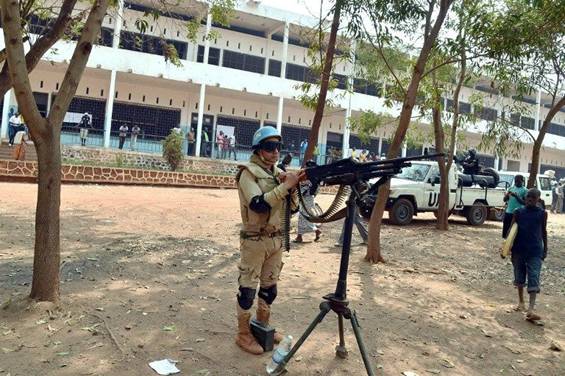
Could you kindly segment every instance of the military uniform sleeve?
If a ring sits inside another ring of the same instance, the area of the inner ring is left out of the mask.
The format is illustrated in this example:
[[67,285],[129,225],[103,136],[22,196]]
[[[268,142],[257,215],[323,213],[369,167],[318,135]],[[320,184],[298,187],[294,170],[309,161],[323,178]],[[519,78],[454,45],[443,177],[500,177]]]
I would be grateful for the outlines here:
[[259,196],[263,196],[264,201],[272,207],[276,205],[288,195],[288,191],[286,187],[281,183],[269,192],[263,193],[250,172],[245,169],[241,174],[239,181],[239,185],[245,199],[247,203],[251,203],[252,199]]

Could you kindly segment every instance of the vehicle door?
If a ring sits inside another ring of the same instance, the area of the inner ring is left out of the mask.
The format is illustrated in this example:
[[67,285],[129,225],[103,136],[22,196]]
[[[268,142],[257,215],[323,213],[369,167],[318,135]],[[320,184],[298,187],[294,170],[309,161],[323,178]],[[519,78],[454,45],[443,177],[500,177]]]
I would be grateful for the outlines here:
[[537,179],[537,184],[536,184],[541,193],[541,198],[544,202],[546,206],[551,206],[553,201],[551,179],[547,176],[539,176],[538,174]]
[[437,209],[439,205],[440,178],[439,169],[437,165],[432,165],[428,172],[428,173],[423,182],[424,189],[423,190],[424,195],[421,208],[424,209]]

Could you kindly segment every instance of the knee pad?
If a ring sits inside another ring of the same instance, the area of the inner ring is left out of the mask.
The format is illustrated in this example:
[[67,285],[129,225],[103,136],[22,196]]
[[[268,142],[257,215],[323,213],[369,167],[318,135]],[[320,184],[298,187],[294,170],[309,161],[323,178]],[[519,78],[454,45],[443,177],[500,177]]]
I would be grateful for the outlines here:
[[258,294],[259,298],[263,299],[268,305],[272,304],[275,299],[277,295],[277,286],[275,283],[275,285],[265,288],[261,287]]
[[252,307],[256,292],[256,289],[253,289],[239,286],[239,291],[237,295],[238,304],[242,309],[247,310],[251,308]]

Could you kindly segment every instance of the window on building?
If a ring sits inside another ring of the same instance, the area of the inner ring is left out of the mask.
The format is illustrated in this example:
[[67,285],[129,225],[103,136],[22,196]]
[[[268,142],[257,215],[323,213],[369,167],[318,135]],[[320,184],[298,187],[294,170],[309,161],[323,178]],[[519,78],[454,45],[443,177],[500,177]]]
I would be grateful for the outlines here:
[[535,121],[534,119],[530,117],[526,117],[522,116],[521,119],[521,126],[524,128],[534,130],[535,128]]
[[268,74],[271,76],[280,77],[281,73],[282,65],[281,61],[270,59],[269,61]]
[[[209,64],[218,66],[219,65],[220,57],[220,49],[211,47],[209,48],[208,63]],[[198,47],[197,56],[197,62],[202,63],[204,59],[204,49],[205,49],[203,45],[199,45]]]
[[337,88],[340,89],[347,89],[347,76],[339,74],[334,74],[333,77],[333,79],[337,80]]
[[144,34],[122,31],[120,35],[120,48],[128,50],[137,51],[159,55],[164,55],[164,48],[167,44],[174,46],[180,59],[186,59],[187,55],[188,45],[187,43],[168,39],[164,40],[160,38]]
[[481,108],[477,108],[476,113],[477,116],[483,120],[494,121],[497,119],[497,110],[492,108],[487,107],[483,107]]
[[222,66],[230,68],[248,71],[263,74],[264,72],[265,59],[261,57],[246,54],[225,50],[223,56]]

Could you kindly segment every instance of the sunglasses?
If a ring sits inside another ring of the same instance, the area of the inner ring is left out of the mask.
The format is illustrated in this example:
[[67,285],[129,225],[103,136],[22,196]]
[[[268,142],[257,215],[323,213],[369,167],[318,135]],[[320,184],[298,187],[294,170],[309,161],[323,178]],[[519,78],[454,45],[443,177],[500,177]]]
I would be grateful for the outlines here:
[[269,152],[274,152],[275,150],[280,151],[282,147],[282,143],[277,141],[267,141],[260,144],[261,149],[266,151]]

